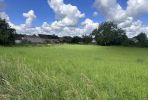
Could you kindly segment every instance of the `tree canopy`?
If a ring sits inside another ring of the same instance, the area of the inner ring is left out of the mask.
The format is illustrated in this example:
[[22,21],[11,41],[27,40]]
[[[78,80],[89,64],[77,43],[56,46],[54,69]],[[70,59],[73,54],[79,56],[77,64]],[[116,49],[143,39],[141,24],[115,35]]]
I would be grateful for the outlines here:
[[8,23],[4,20],[0,18],[0,45],[10,45],[14,44],[16,31],[14,30],[16,29],[11,28]]
[[92,32],[92,35],[94,35],[96,40],[99,45],[105,45],[103,46],[112,45],[121,45],[123,41],[127,39],[126,32],[120,28],[118,28],[117,24],[115,24],[112,22],[105,22],[101,24],[100,23],[99,27]]
[[134,37],[134,38],[138,40],[137,44],[138,46],[147,47],[148,46],[147,35],[146,34],[142,32],[143,33],[141,33]]

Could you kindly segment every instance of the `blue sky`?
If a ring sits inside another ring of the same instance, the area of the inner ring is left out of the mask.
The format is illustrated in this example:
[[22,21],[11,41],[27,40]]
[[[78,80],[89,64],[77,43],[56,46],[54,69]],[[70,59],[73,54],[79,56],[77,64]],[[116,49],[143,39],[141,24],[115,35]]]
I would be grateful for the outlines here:
[[[26,12],[30,10],[30,9],[34,10],[37,16],[38,16],[36,20],[35,20],[33,24],[37,26],[43,24],[41,23],[45,21],[49,22],[53,22],[55,17],[54,18],[54,13],[50,7],[49,6],[47,2],[47,0],[5,0],[6,5],[7,5],[5,10],[10,17],[13,23],[19,24],[23,23],[25,19],[22,15],[23,12]],[[69,4],[69,3],[78,7],[80,11],[86,14],[86,17],[93,19],[94,21],[101,22],[105,20],[105,18],[104,16],[100,14],[96,17],[93,17],[93,12],[97,10],[93,7],[94,0],[64,0],[65,3]],[[139,17],[145,24],[148,24],[148,19],[147,21],[148,15],[148,14],[145,14]],[[125,9],[127,5],[127,0],[117,0],[118,3]]]
[[[85,16],[83,17],[75,18],[75,20],[79,21],[74,24],[80,27],[79,28],[83,27],[88,28],[92,25],[94,29],[98,22],[98,24],[109,19],[110,20],[115,20],[115,22],[118,22],[119,26],[121,25],[129,34],[133,34],[135,32],[141,32],[145,29],[148,30],[148,27],[144,27],[148,25],[148,19],[147,21],[148,16],[148,12],[147,8],[148,2],[147,0],[55,0],[56,2],[61,1],[66,5],[71,4],[71,6],[77,7],[78,14],[80,11],[80,14],[85,14]],[[43,23],[43,22],[47,22],[49,27],[50,25],[56,21],[55,17],[57,13],[49,4],[48,1],[54,4],[54,0],[7,0],[0,0],[3,1],[6,5],[6,7],[4,11],[6,15],[10,18],[10,24],[19,29],[18,26],[14,26],[24,24],[28,17],[26,19],[23,15],[23,13],[29,13],[30,10],[33,10],[33,14],[37,17],[31,20],[31,27],[39,27],[44,24]],[[130,23],[130,26],[128,28],[126,27],[127,23]],[[93,16],[94,12],[98,12],[96,16]],[[82,23],[86,24],[84,25],[86,26],[81,26]],[[66,27],[70,27],[71,25],[67,26],[63,26]],[[71,27],[69,30],[73,30]],[[86,33],[91,31],[89,31],[85,31]],[[68,15],[63,15],[66,17]],[[80,29],[74,29],[76,30],[80,30]],[[60,19],[61,21],[64,19]],[[59,30],[57,31],[55,32],[59,32]],[[84,31],[82,29],[81,32]]]
[[[33,25],[37,25],[37,26],[42,24],[45,20],[46,21],[50,23],[54,21],[55,20],[55,16],[53,11],[49,6],[47,2],[47,0],[5,0],[5,2],[7,6],[5,10],[7,14],[8,14],[11,19],[13,23],[18,24],[24,23],[25,19],[22,15],[22,13],[27,12],[31,9],[34,10],[37,16],[37,18],[33,23]],[[97,10],[93,7],[93,5],[94,1],[92,0],[65,0],[63,1],[67,4],[69,4],[69,3],[78,7],[80,11],[86,14],[86,17],[93,19],[95,21],[100,22],[104,21],[105,17],[100,15],[96,17],[93,17],[93,12]]]

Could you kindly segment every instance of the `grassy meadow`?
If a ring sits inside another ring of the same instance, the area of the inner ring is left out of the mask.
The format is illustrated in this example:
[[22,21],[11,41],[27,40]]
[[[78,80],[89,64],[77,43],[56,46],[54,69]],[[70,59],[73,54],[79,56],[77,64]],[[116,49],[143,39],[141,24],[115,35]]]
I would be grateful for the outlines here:
[[148,48],[139,48],[117,47],[105,47],[89,45],[48,45],[50,46],[34,47],[29,46],[25,47],[0,47],[0,100],[148,100]]

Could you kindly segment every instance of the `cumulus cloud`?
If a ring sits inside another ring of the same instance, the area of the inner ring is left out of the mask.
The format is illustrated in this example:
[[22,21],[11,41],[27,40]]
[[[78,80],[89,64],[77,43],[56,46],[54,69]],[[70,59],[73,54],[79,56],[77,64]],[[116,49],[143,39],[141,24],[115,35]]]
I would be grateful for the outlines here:
[[36,17],[36,16],[33,10],[28,11],[30,12],[24,13],[23,12],[23,16],[27,18],[25,23],[27,27],[28,26],[32,26],[31,25],[33,21]]
[[18,25],[17,25],[13,23],[9,20],[9,22],[7,23],[9,23],[11,27],[16,29],[17,33],[22,34],[34,34],[35,32],[34,33],[35,29],[36,28],[32,28],[32,22],[35,20],[36,16],[34,11],[32,10],[31,10],[26,13],[21,14],[26,18],[25,23]]
[[[98,27],[99,24],[88,18],[87,19],[86,17],[84,21],[80,23],[80,19],[84,19],[85,15],[85,14],[80,11],[77,6],[75,6],[70,4],[66,4],[65,5],[64,0],[47,0],[50,8],[54,11],[55,15],[55,21],[51,23],[45,22],[40,26],[38,27],[32,27],[32,22],[38,17],[34,14],[36,13],[32,10],[28,11],[27,13],[23,13],[23,15],[26,19],[27,20],[23,23],[19,25],[14,25],[16,24],[12,23],[8,15],[4,12],[0,12],[0,16],[2,19],[6,19],[6,20],[11,26],[12,27],[16,29],[18,33],[25,34],[54,34],[62,36],[65,35],[72,35],[70,36],[78,35],[82,35],[91,33],[91,31],[97,27]],[[128,0],[127,3],[127,8],[125,9],[124,10],[121,6],[117,1],[118,0],[95,0],[95,2],[94,4],[98,11],[104,15],[106,16],[107,20],[111,20],[118,24],[118,26],[126,30],[128,36],[131,37],[136,35],[142,32],[148,33],[148,26],[143,25],[142,21],[136,19],[139,17],[139,16],[145,13],[148,13],[147,4],[148,6],[148,0]],[[94,12],[93,15],[94,17],[98,15],[98,12]],[[0,2],[0,7],[1,9],[1,4],[5,2]]]
[[136,17],[144,13],[148,13],[148,8],[147,10],[148,4],[148,0],[128,0],[127,3],[128,4],[127,9],[127,14],[130,16]]
[[77,7],[70,4],[64,4],[64,1],[62,0],[48,0],[49,6],[51,7],[55,14],[57,20],[51,24],[53,25],[51,26],[57,27],[61,27],[72,26],[76,26],[78,23],[81,17],[82,18],[86,15],[82,13],[81,13]]
[[[42,28],[44,31],[49,32],[51,33],[49,34],[57,34],[61,36],[66,35],[74,36],[75,35],[79,35],[79,36],[84,34],[88,34],[89,31],[90,33],[90,29],[87,28],[89,27],[85,27],[87,26],[83,24],[81,27],[82,28],[77,27],[79,24],[79,20],[85,17],[85,14],[80,11],[77,7],[70,4],[65,4],[63,0],[48,0],[48,3],[50,7],[54,12],[55,14],[56,20],[50,24],[49,24],[46,22],[43,23]],[[93,24],[97,25],[95,24],[97,23],[93,23],[93,21],[90,22],[91,26]],[[93,28],[94,30],[94,26],[92,26]],[[91,29],[92,31],[92,28]]]
[[126,17],[126,13],[122,8],[117,2],[116,0],[95,0],[94,6],[99,10],[97,11],[99,11],[109,19],[116,21],[121,21],[125,19]]
[[42,28],[44,31],[49,32],[51,33],[49,34],[57,34],[57,32],[59,36],[65,36],[63,35],[73,36],[78,35],[76,36],[81,36],[85,34],[87,35],[91,33],[92,31],[93,30],[98,27],[99,24],[94,22],[90,19],[88,19],[88,18],[84,20],[81,24],[81,28],[77,27],[72,27],[66,26],[62,28],[56,27],[56,28],[52,26],[52,23],[51,25],[46,22],[43,23]]
[[118,24],[118,26],[124,29],[125,30],[126,30],[128,36],[131,37],[132,37],[140,33],[140,32],[144,32],[148,34],[148,26],[143,25],[142,21],[138,20],[137,19],[138,16],[144,13],[147,13],[148,11],[147,7],[148,3],[148,0],[128,0],[127,2],[128,6],[127,4],[127,8],[125,11],[121,6],[117,1],[118,0],[95,0],[94,6],[95,4],[95,6],[98,10],[100,12],[104,15],[106,16],[107,20],[111,20]]
[[80,24],[84,27],[84,28],[86,32],[84,33],[88,34],[92,32],[93,30],[99,26],[99,24],[92,21],[91,19],[87,18],[88,19],[84,19],[86,20]]
[[0,18],[4,19],[8,22],[11,27],[16,29],[17,33],[22,34],[34,34],[36,30],[36,28],[32,28],[32,26],[31,26],[33,21],[36,17],[36,16],[33,10],[28,11],[27,13],[23,13],[23,16],[27,18],[26,19],[25,23],[18,25],[15,24],[11,22],[10,17],[4,12],[0,12]]
[[0,18],[5,19],[8,23],[10,20],[10,19],[8,15],[4,12],[0,12]]
[[21,34],[55,34],[61,36],[67,35],[69,36],[73,36],[78,35],[76,36],[81,36],[85,34],[90,34],[92,30],[96,28],[99,24],[94,22],[90,19],[86,18],[82,23],[78,22],[81,21],[79,20],[85,17],[85,14],[80,11],[77,7],[70,4],[65,4],[63,0],[48,0],[48,3],[51,9],[54,11],[55,15],[55,21],[51,23],[45,22],[40,26],[38,27],[32,27],[32,22],[38,17],[34,14],[36,13],[32,10],[28,11],[27,13],[23,13],[23,15],[26,19],[26,20],[23,24],[17,25],[11,22],[9,17],[5,12],[1,13],[0,12],[0,17],[1,17],[7,20],[11,27],[15,28],[18,33]]

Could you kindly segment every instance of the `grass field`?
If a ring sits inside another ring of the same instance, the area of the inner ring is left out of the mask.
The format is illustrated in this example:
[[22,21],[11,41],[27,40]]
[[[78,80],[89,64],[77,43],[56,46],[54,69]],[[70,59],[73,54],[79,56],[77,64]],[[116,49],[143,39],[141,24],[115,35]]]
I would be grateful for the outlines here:
[[148,49],[142,48],[113,47],[106,47],[86,45],[52,45],[54,46],[32,47],[0,47],[0,100],[62,100],[148,100]]

